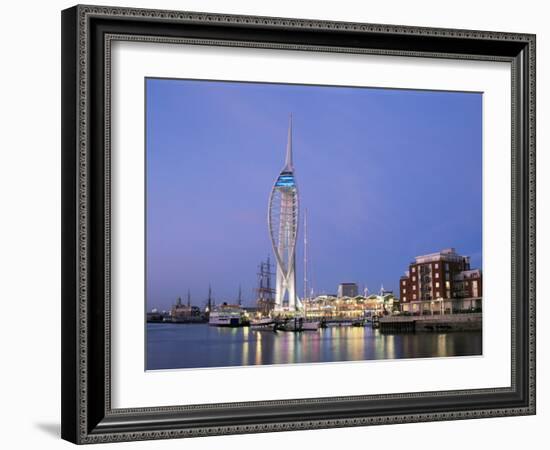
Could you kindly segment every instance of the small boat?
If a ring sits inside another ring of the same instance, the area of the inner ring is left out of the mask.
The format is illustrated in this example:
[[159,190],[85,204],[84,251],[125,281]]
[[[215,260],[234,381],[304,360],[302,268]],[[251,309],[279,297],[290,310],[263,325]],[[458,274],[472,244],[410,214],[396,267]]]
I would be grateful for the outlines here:
[[286,331],[302,331],[302,325],[303,319],[298,317],[295,317],[291,318],[287,318],[277,324],[277,330]]
[[305,319],[302,317],[294,317],[292,318],[288,318],[281,322],[277,325],[277,329],[283,331],[292,331],[296,332],[301,331],[317,331],[320,326],[320,321],[310,320]]
[[256,319],[251,321],[250,323],[250,327],[252,330],[261,331],[276,331],[276,325],[277,325],[275,320],[269,317],[263,317],[265,318]]

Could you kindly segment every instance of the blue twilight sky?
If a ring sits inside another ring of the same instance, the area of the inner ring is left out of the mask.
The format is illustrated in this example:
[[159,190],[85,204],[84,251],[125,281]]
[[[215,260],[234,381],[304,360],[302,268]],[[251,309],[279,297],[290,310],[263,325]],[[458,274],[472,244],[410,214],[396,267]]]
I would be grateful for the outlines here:
[[[472,256],[472,267],[481,267],[482,231],[482,93],[467,93],[159,79],[146,79],[147,244],[147,307],[166,308],[190,290],[193,304],[204,306],[210,282],[216,302],[235,301],[241,284],[244,303],[253,305],[258,263],[272,253],[267,224],[267,206],[271,187],[283,166],[289,114],[293,114],[293,145],[295,173],[299,190],[301,213],[307,207],[310,279],[316,293],[335,293],[339,282],[357,282],[360,288],[397,290],[399,278],[415,256],[454,246],[459,253]],[[297,258],[297,287],[300,297],[303,291],[303,239],[301,226]]]

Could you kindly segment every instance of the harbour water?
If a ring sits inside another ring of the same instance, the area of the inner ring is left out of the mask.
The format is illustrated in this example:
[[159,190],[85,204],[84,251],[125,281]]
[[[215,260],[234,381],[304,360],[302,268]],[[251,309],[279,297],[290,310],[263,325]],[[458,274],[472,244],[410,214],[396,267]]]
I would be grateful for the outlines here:
[[327,362],[459,356],[482,355],[482,331],[472,331],[440,333],[416,333],[386,334],[370,327],[340,327],[321,329],[314,332],[282,332],[254,331],[248,327],[234,328],[212,327],[205,324],[183,324],[147,323],[147,343],[146,370],[185,368],[196,368]]

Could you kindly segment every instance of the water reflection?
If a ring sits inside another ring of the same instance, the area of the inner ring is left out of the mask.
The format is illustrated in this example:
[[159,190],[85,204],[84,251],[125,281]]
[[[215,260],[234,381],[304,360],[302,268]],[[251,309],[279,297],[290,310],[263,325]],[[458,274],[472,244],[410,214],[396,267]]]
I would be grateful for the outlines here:
[[442,354],[443,355],[447,353],[448,352],[447,343],[447,334],[440,334],[438,337],[437,344],[438,354]]
[[147,324],[147,369],[215,367],[299,363],[348,361],[476,355],[481,355],[481,332],[455,332],[443,334],[433,333],[401,334],[383,334],[368,327],[339,327],[323,329],[316,332],[304,332],[300,333],[284,332],[255,331],[248,328],[218,328],[200,324]]
[[255,333],[256,341],[255,361],[255,365],[259,365],[262,364],[261,358],[262,352],[262,333]]

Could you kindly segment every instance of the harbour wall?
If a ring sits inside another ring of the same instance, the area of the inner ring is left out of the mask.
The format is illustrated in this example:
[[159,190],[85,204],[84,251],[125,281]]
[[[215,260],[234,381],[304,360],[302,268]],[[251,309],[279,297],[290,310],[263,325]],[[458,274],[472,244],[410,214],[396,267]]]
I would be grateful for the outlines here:
[[381,332],[434,332],[457,331],[480,331],[482,327],[482,313],[469,313],[465,314],[428,315],[424,316],[389,316],[380,318],[379,323]]

